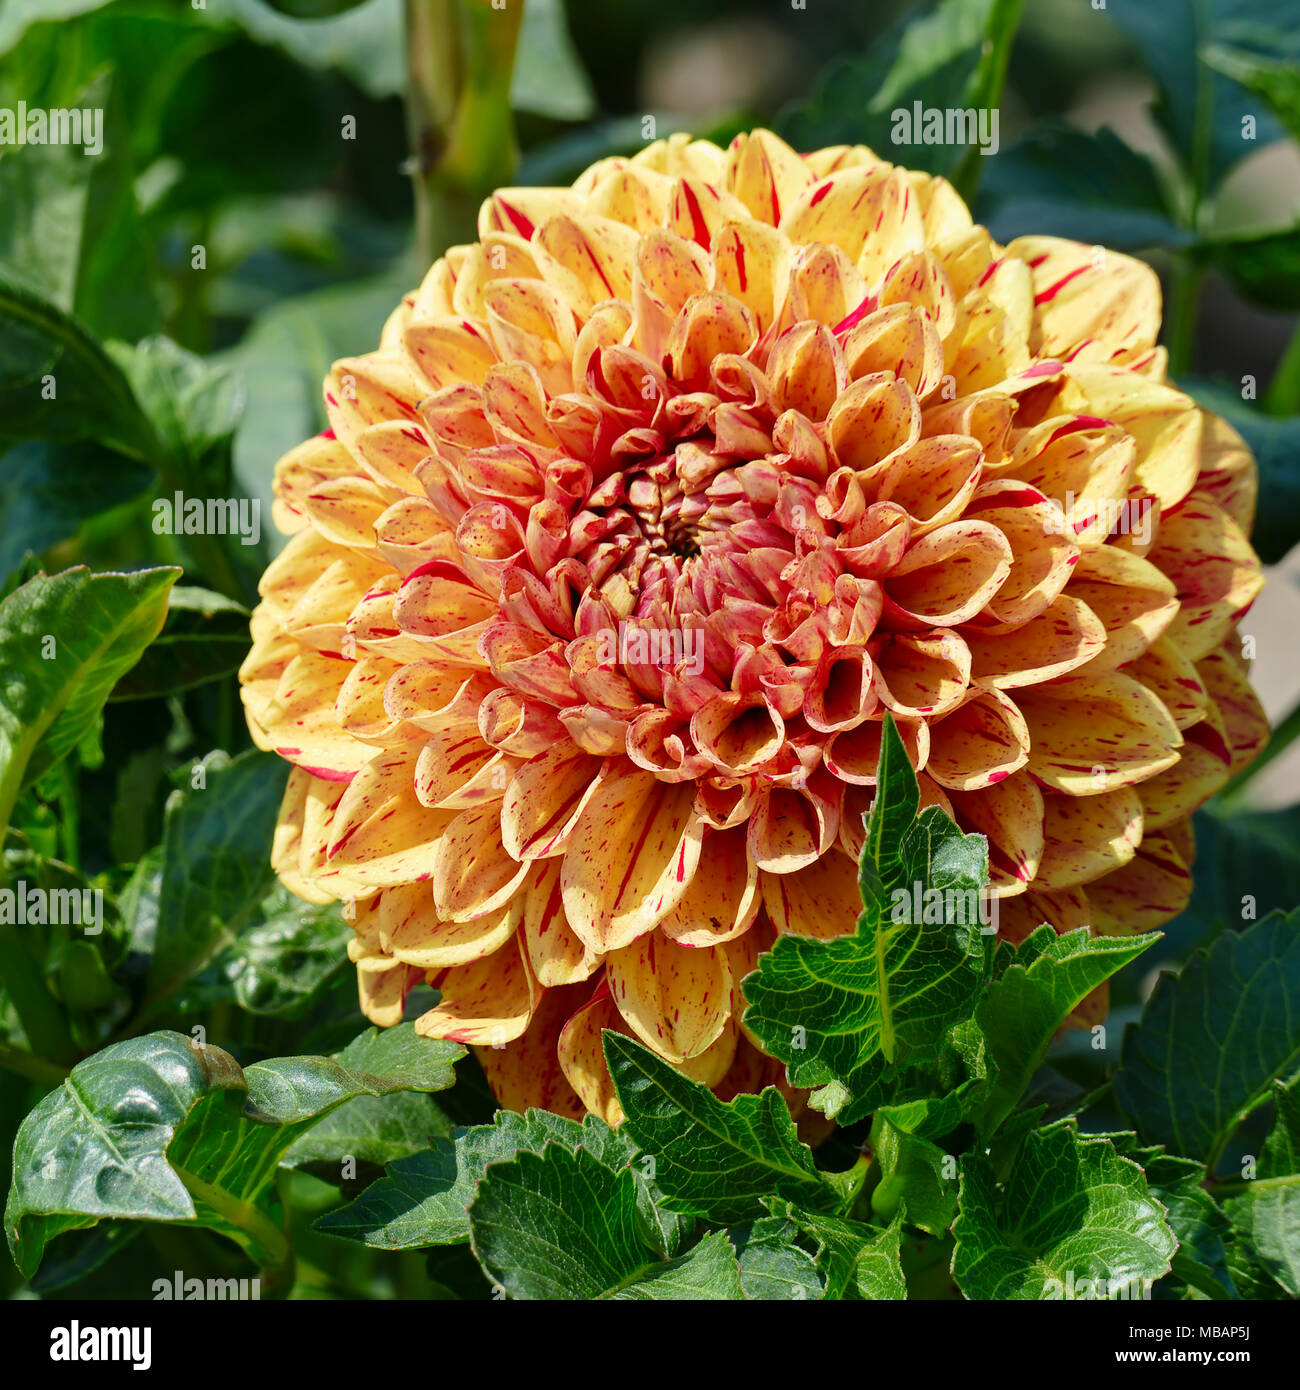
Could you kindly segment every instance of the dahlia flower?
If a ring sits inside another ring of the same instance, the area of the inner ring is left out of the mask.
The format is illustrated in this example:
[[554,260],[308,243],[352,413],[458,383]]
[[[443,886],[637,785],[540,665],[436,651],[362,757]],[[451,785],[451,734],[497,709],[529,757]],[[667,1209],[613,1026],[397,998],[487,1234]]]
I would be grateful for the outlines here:
[[1001,934],[1016,940],[1041,923],[1121,934],[1158,926],[1186,903],[1193,846],[1188,816],[1256,752],[1267,734],[1233,630],[1262,583],[1248,539],[1256,472],[1240,436],[1166,381],[1158,282],[1146,265],[1114,252],[1040,236],[997,245],[945,180],[893,166],[861,146],[798,154],[761,129],[721,148],[680,136],[592,166],[569,188],[506,188],[483,203],[476,244],[451,248],[386,322],[377,352],[336,363],[324,387],[329,427],[278,464],[276,522],[293,537],[265,574],[241,682],[253,738],[293,764],[273,850],[277,874],[304,899],[344,901],[364,1011],[379,1025],[397,1021],[416,982],[441,991],[418,1031],[475,1045],[501,1104],[620,1118],[601,1054],[601,1029],[625,1031],[725,1097],[782,1079],[742,1026],[740,982],[779,932],[826,937],[852,930],[860,908],[855,876],[885,714],[895,717],[929,803],[987,838]]

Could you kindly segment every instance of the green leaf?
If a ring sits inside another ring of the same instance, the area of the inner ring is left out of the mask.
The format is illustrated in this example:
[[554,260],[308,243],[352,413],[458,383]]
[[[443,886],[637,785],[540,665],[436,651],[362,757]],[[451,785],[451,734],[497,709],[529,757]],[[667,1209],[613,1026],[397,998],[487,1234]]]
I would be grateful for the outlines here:
[[309,1167],[320,1176],[338,1182],[340,1163],[346,1158],[382,1167],[423,1151],[436,1139],[447,1135],[449,1122],[430,1096],[406,1091],[380,1097],[360,1096],[342,1105],[296,1141],[282,1161],[284,1167]]
[[[621,1170],[633,1162],[638,1149],[630,1136],[589,1115],[581,1124],[546,1111],[531,1110],[525,1115],[499,1111],[491,1124],[455,1129],[448,1137],[436,1139],[428,1150],[391,1164],[386,1174],[348,1205],[326,1214],[316,1222],[316,1229],[382,1249],[414,1249],[466,1241],[471,1236],[467,1212],[479,1182],[490,1164],[506,1161],[523,1152],[541,1154],[547,1145],[587,1149],[608,1166]],[[694,1224],[660,1207],[661,1194],[639,1165],[632,1168],[643,1242],[664,1255],[674,1255]]]
[[686,1254],[653,1266],[607,1296],[613,1301],[737,1301],[745,1298],[735,1251],[723,1232],[708,1233]]
[[846,1125],[896,1097],[900,1079],[909,1067],[933,1060],[949,1027],[970,1016],[986,978],[990,953],[980,922],[980,898],[987,881],[987,844],[981,836],[964,834],[935,806],[916,817],[918,783],[892,719],[886,719],[877,779],[878,792],[868,823],[860,871],[864,910],[853,935],[821,940],[782,934],[742,986],[749,1004],[744,1021],[769,1053],[785,1062],[792,1085],[825,1088],[811,1102]]
[[825,1276],[824,1300],[900,1301],[907,1299],[907,1289],[901,1262],[902,1221],[897,1218],[884,1230],[834,1216],[800,1210],[790,1204],[769,1200],[767,1204],[774,1214],[785,1216],[818,1245],[817,1264]]
[[163,624],[168,591],[180,572],[173,568],[145,570],[132,574],[94,574],[80,566],[53,576],[40,575],[10,594],[0,606],[0,665],[4,670],[4,697],[0,704],[0,824],[6,824],[16,796],[78,746],[97,723],[103,704],[114,684],[136,661]]
[[248,609],[219,593],[191,586],[176,586],[171,590],[166,618],[162,631],[148,647],[134,669],[119,681],[111,696],[112,701],[150,699],[174,695],[236,674],[250,646]]
[[524,7],[510,89],[510,105],[517,110],[532,112],[558,120],[584,121],[596,112],[595,94],[570,38],[562,0],[530,0]]
[[1230,1225],[1221,1207],[1204,1189],[1189,1183],[1166,1190],[1152,1183],[1150,1191],[1165,1209],[1167,1220],[1179,1246],[1173,1260],[1172,1273],[1211,1298],[1232,1300],[1238,1297],[1229,1269],[1225,1240],[1230,1234]]
[[1192,235],[1178,226],[1167,207],[1155,166],[1106,128],[1093,135],[1071,128],[1045,127],[1031,131],[1015,145],[989,160],[981,187],[980,218],[999,241],[1006,243],[1021,235],[1053,235],[1123,250],[1185,246]]
[[889,1223],[903,1208],[908,1224],[933,1235],[941,1235],[949,1229],[956,1213],[957,1185],[955,1166],[950,1177],[947,1171],[953,1161],[951,1155],[929,1140],[898,1130],[882,1112],[872,1127],[872,1144],[880,1172],[880,1181],[872,1193],[872,1212],[879,1219]]
[[272,756],[252,750],[231,761],[224,753],[213,753],[200,765],[203,784],[172,794],[165,811],[161,871],[156,904],[146,904],[158,923],[146,984],[146,1010],[162,1008],[175,990],[232,944],[259,906],[274,880],[267,854],[288,775],[284,763]]
[[1211,43],[1202,48],[1201,57],[1207,65],[1263,99],[1292,137],[1300,140],[1300,64],[1293,55],[1266,55],[1224,43]]
[[7,151],[0,163],[0,262],[10,274],[100,335],[136,339],[157,328],[159,310],[152,282],[152,266],[137,213],[121,109],[108,74],[101,72],[66,104],[65,109],[100,112],[99,153],[89,153],[90,130],[81,129],[82,142],[24,145]]
[[230,443],[244,408],[244,385],[230,368],[214,368],[165,337],[149,338],[132,348],[110,343],[109,350],[122,369],[159,442],[158,459],[166,478],[178,486],[188,486],[194,495],[217,495],[228,489],[230,480]]
[[[1146,0],[1109,6],[1107,13],[1136,43],[1147,68],[1157,82],[1162,99],[1156,110],[1162,124],[1199,188],[1206,192],[1234,163],[1279,138],[1281,132],[1240,85],[1207,65],[1207,56],[1218,45],[1229,42],[1236,26],[1246,18],[1237,0]],[[1277,0],[1267,18],[1245,24],[1254,45],[1265,49],[1284,48],[1300,20],[1294,0]],[[1257,117],[1255,139],[1245,139],[1243,117]]]
[[1196,260],[1222,272],[1244,298],[1274,311],[1293,313],[1300,308],[1300,224],[1276,228],[1254,228],[1204,240],[1194,248]]
[[203,1224],[235,1240],[260,1263],[281,1260],[287,1255],[272,1179],[285,1150],[320,1117],[357,1095],[381,1095],[405,1089],[432,1091],[450,1086],[459,1046],[418,1038],[409,1023],[382,1034],[372,1028],[333,1059],[318,1057],[280,1058],[241,1069],[228,1053],[171,1032],[158,1032],[113,1045],[75,1066],[62,1086],[49,1094],[24,1120],[15,1143],[13,1183],[5,1210],[6,1231],[14,1259],[25,1276],[35,1270],[48,1242],[63,1231],[87,1228],[106,1218]]
[[366,0],[334,16],[318,19],[300,19],[277,13],[261,0],[223,0],[220,5],[210,5],[194,14],[195,22],[227,27],[232,21],[260,43],[280,49],[305,67],[321,70],[338,69],[369,94],[380,98],[400,95],[404,80],[402,12],[401,0]]
[[1172,1276],[1211,1298],[1234,1300],[1238,1295],[1228,1266],[1229,1260],[1225,1242],[1230,1235],[1229,1221],[1217,1201],[1201,1186],[1205,1168],[1196,1160],[1166,1153],[1161,1146],[1143,1145],[1134,1131],[1099,1133],[1090,1137],[1109,1140],[1120,1155],[1137,1163],[1144,1171],[1151,1194],[1165,1208],[1167,1220],[1180,1246],[1173,1259]]
[[655,1259],[642,1240],[635,1176],[627,1168],[615,1169],[583,1146],[572,1150],[552,1142],[540,1155],[523,1151],[510,1161],[492,1165],[479,1183],[469,1213],[472,1249],[486,1273],[514,1299],[739,1299],[743,1297],[736,1254],[722,1232],[707,1237],[686,1254],[668,1263]]
[[882,155],[914,168],[941,174],[989,162],[970,146],[914,143],[899,148],[894,142],[894,111],[902,109],[911,114],[915,102],[939,110],[998,108],[1010,49],[1023,7],[1023,0],[943,0],[923,11],[906,15],[862,54],[836,61],[820,79],[808,100],[782,114],[778,131],[797,149],[807,150],[838,143],[865,143]]
[[1081,1280],[1102,1281],[1104,1298],[1109,1290],[1141,1289],[1144,1280],[1153,1282],[1167,1272],[1177,1244],[1159,1203],[1150,1194],[1140,1166],[1118,1154],[1109,1140],[1080,1136],[1068,1122],[1029,1132],[1004,1182],[998,1183],[990,1158],[978,1152],[962,1156],[959,1211],[953,1229],[956,1240],[952,1273],[968,1299],[1056,1299],[1086,1296],[1075,1292]]
[[1233,1231],[1226,1242],[1228,1270],[1234,1287],[1242,1300],[1255,1301],[1283,1301],[1291,1298],[1264,1267],[1248,1241],[1240,1233]]
[[104,347],[68,312],[0,269],[0,419],[9,438],[40,438],[62,443],[91,438],[134,459],[153,460],[159,444],[123,373]]
[[0,53],[6,53],[20,40],[28,27],[40,21],[70,18],[97,9],[109,0],[9,0],[0,11]]
[[1227,1201],[1227,1213],[1262,1267],[1294,1298],[1300,1297],[1300,1078],[1285,1084],[1275,1082],[1275,1112],[1273,1125],[1257,1164],[1256,1175],[1247,1182],[1244,1193]]
[[1094,937],[1086,927],[1058,936],[1050,926],[1042,926],[1010,953],[1011,961],[989,987],[976,1012],[995,1071],[981,1119],[983,1133],[992,1133],[1018,1102],[1043,1059],[1052,1040],[1072,1012],[1094,989],[1156,942],[1158,932],[1136,937]]
[[16,445],[0,458],[0,574],[9,574],[19,566],[28,551],[38,555],[76,534],[86,520],[136,497],[154,480],[153,470],[102,447],[92,439],[59,446],[35,438]]
[[904,1133],[931,1139],[942,1138],[975,1113],[987,1091],[988,1081],[987,1076],[976,1076],[960,1082],[939,1096],[927,1096],[879,1107],[875,1113],[887,1119],[891,1126]]
[[838,1202],[834,1186],[816,1169],[810,1149],[799,1141],[785,1098],[773,1087],[724,1102],[632,1039],[609,1030],[604,1033],[604,1049],[614,1087],[626,1117],[622,1128],[654,1162],[654,1175],[665,1205],[726,1225],[749,1218],[761,1198],[775,1193],[815,1209],[834,1209]]
[[1300,912],[1287,917],[1275,915],[1240,933],[1227,933],[1191,957],[1178,976],[1162,974],[1146,1004],[1140,1024],[1127,1030],[1114,1083],[1116,1099],[1145,1141],[1200,1160],[1212,1168],[1226,1140],[1243,1118],[1269,1097],[1274,1079],[1289,1079],[1300,1065],[1300,1035],[1295,1026],[1300,998]]
[[[1300,898],[1300,805],[1273,811],[1256,811],[1215,802],[1193,817],[1196,851],[1193,896],[1184,913],[1166,928],[1167,940],[1151,954],[1155,960],[1164,957],[1180,961],[1191,949],[1227,930],[1240,931],[1247,906],[1260,921],[1276,910],[1288,911]],[[1249,898],[1240,891],[1247,885],[1250,890]]]
[[823,1282],[812,1256],[795,1243],[799,1231],[794,1222],[785,1217],[769,1216],[730,1230],[728,1234],[738,1256],[741,1284],[745,1299],[752,1301],[801,1301],[822,1299]]
[[313,904],[303,901],[277,883],[258,907],[250,924],[241,930],[235,942],[216,959],[210,973],[225,986],[218,997],[233,997],[242,1010],[255,1015],[293,1017],[300,1015],[318,995],[322,985],[348,966],[345,943],[355,935],[342,917],[339,903]]

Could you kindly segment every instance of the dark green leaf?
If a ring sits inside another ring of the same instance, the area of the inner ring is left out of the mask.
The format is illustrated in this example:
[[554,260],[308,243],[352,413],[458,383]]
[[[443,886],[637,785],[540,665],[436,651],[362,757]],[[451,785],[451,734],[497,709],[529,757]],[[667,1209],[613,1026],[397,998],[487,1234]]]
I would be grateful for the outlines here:
[[1262,919],[1275,910],[1288,911],[1300,898],[1300,805],[1273,811],[1257,811],[1214,802],[1195,816],[1196,855],[1193,896],[1186,910],[1166,929],[1168,940],[1153,950],[1150,960],[1181,959],[1193,948],[1227,930],[1239,930],[1247,922]]
[[1006,243],[1021,235],[1052,235],[1123,250],[1184,246],[1192,237],[1177,225],[1166,206],[1155,167],[1106,128],[1093,135],[1072,129],[1047,127],[1031,131],[1019,142],[989,161],[981,187],[980,216],[996,239]]
[[1039,928],[1015,950],[1012,961],[990,985],[975,1014],[987,1041],[988,1054],[995,1070],[981,1122],[984,1133],[991,1133],[1014,1108],[1041,1062],[1055,1034],[1078,1005],[1104,981],[1160,939],[1155,933],[1137,937],[1095,937],[1084,927],[1059,937],[1049,925]]
[[131,350],[117,343],[109,347],[127,378],[140,405],[150,421],[160,447],[159,460],[164,469],[164,477],[204,498],[222,493],[229,488],[229,445],[244,409],[244,385],[231,369],[214,369],[167,338],[157,337],[145,340]]
[[0,718],[0,821],[6,822],[19,790],[37,780],[82,742],[95,725],[112,686],[135,662],[162,625],[168,591],[180,572],[172,568],[147,570],[131,574],[93,574],[83,567],[52,576],[40,575],[9,595],[0,606],[0,668],[4,669]]
[[215,752],[201,764],[202,784],[172,794],[165,813],[161,875],[155,911],[158,925],[147,981],[148,997],[154,1007],[163,1003],[185,981],[232,944],[261,903],[273,880],[268,853],[287,776],[286,765],[269,755],[251,751],[234,760]]
[[746,1299],[752,1301],[789,1301],[820,1300],[823,1292],[823,1283],[812,1257],[796,1243],[799,1228],[788,1218],[771,1216],[728,1231],[739,1261],[741,1285]]
[[14,1179],[5,1211],[6,1232],[15,1261],[25,1274],[35,1269],[48,1242],[63,1231],[91,1227],[104,1217],[203,1224],[233,1238],[259,1261],[282,1257],[278,1206],[270,1185],[284,1151],[317,1119],[356,1095],[381,1095],[405,1089],[438,1090],[450,1084],[459,1046],[415,1037],[413,1025],[401,1025],[383,1036],[370,1029],[334,1059],[319,1057],[282,1058],[241,1069],[228,1053],[167,1031],[115,1044],[75,1066],[62,1086],[49,1094],[24,1121],[15,1144]]
[[1228,1200],[1227,1212],[1263,1268],[1294,1298],[1300,1297],[1300,1079],[1274,1085],[1275,1113],[1273,1125],[1257,1165],[1255,1176],[1248,1181],[1243,1194]]
[[378,97],[396,96],[402,92],[404,76],[402,10],[399,0],[366,0],[339,14],[321,19],[301,20],[277,13],[261,0],[222,0],[221,6],[209,5],[194,15],[197,21],[224,27],[233,22],[260,43],[278,48],[306,67],[323,70],[334,68],[343,72],[366,92]]
[[666,1206],[727,1225],[752,1215],[760,1197],[777,1194],[814,1209],[835,1209],[836,1189],[815,1167],[810,1149],[799,1141],[785,1098],[772,1086],[755,1095],[741,1095],[726,1103],[630,1038],[608,1030],[604,1036],[605,1054],[618,1098],[626,1116],[622,1129],[654,1163],[654,1177]]
[[[151,280],[151,268],[135,206],[131,169],[127,162],[120,104],[114,100],[108,73],[101,73],[63,108],[78,113],[70,133],[80,135],[80,142],[21,145],[0,159],[0,261],[10,274],[100,335],[135,339],[156,328],[158,310]],[[84,112],[98,113],[93,127],[84,124]]]
[[[411,1249],[466,1241],[470,1235],[467,1210],[488,1165],[510,1159],[522,1151],[539,1155],[548,1144],[587,1149],[610,1168],[622,1169],[633,1163],[637,1150],[632,1138],[589,1115],[581,1124],[546,1111],[531,1110],[524,1116],[501,1110],[491,1124],[456,1129],[448,1137],[436,1139],[428,1150],[391,1164],[385,1176],[366,1189],[355,1201],[320,1218],[315,1227],[332,1235],[354,1239],[380,1249]],[[644,1243],[666,1255],[675,1254],[693,1223],[660,1208],[658,1187],[647,1178],[643,1164],[632,1168]]]
[[515,109],[532,112],[558,120],[583,121],[595,114],[595,98],[589,81],[570,39],[562,0],[530,0],[524,8],[510,90],[510,103]]
[[1154,1282],[1168,1271],[1177,1243],[1137,1164],[1120,1156],[1108,1140],[1081,1136],[1067,1123],[1029,1132],[1004,1182],[998,1184],[990,1158],[977,1152],[962,1156],[959,1212],[953,1228],[956,1239],[953,1272],[961,1291],[970,1299],[1066,1299],[1090,1297],[1142,1297],[1146,1281]]
[[0,269],[0,419],[9,438],[39,438],[63,443],[90,438],[137,460],[153,460],[159,444],[121,369],[100,343],[70,314]]
[[153,470],[102,447],[92,439],[59,446],[42,440],[27,440],[0,456],[0,574],[9,574],[21,564],[27,551],[38,555],[76,534],[86,520],[136,497],[153,481]]
[[277,884],[258,907],[249,926],[240,932],[239,937],[214,963],[211,971],[229,985],[240,1007],[251,1014],[294,1016],[315,998],[323,984],[347,965],[346,944],[354,933],[342,919],[339,903],[309,904]]
[[272,9],[295,19],[319,19],[334,16],[355,8],[365,0],[265,0]]
[[1151,1193],[1165,1208],[1167,1221],[1179,1245],[1173,1261],[1172,1273],[1213,1299],[1235,1299],[1237,1295],[1229,1270],[1225,1240],[1230,1234],[1229,1222],[1219,1204],[1202,1188],[1188,1183],[1168,1190],[1151,1184]]
[[429,1095],[401,1092],[381,1097],[360,1096],[339,1107],[297,1140],[282,1160],[286,1167],[311,1167],[320,1175],[339,1181],[341,1163],[346,1158],[382,1167],[418,1153],[449,1132],[449,1122]]
[[[1212,68],[1263,99],[1293,138],[1300,138],[1300,64],[1294,56],[1261,54],[1226,43],[1213,43],[1204,47],[1200,57]],[[1294,27],[1288,36],[1294,38]]]
[[944,174],[973,159],[988,163],[970,146],[922,143],[917,133],[903,146],[896,145],[894,112],[903,111],[911,118],[915,103],[941,111],[998,108],[1006,61],[1023,6],[1023,0],[943,0],[926,10],[904,16],[863,54],[841,59],[827,70],[806,102],[784,112],[778,130],[797,149],[810,150],[837,143],[861,143],[909,167]]
[[636,1183],[631,1170],[611,1167],[583,1146],[572,1150],[552,1142],[540,1155],[522,1151],[511,1161],[492,1165],[479,1183],[469,1213],[472,1247],[486,1273],[516,1299],[741,1299],[743,1295],[735,1252],[722,1232],[707,1237],[685,1255],[666,1263],[653,1257],[642,1240]]
[[1226,1139],[1247,1114],[1268,1099],[1274,1079],[1289,1079],[1300,1065],[1300,1032],[1294,1024],[1300,1010],[1300,915],[1275,915],[1241,933],[1227,933],[1189,960],[1178,976],[1163,974],[1146,1004],[1140,1025],[1127,1029],[1115,1083],[1115,1097],[1144,1140],[1213,1165]]
[[[1156,110],[1180,157],[1205,192],[1236,162],[1280,137],[1280,131],[1239,84],[1205,65],[1206,54],[1214,45],[1228,40],[1243,17],[1239,0],[1127,0],[1109,5],[1107,12],[1134,41],[1163,98]],[[1300,19],[1293,0],[1278,0],[1265,22],[1248,24],[1253,41],[1264,47],[1284,46]],[[1254,139],[1246,138],[1245,117],[1257,117]]]
[[919,1062],[933,1062],[947,1029],[970,1015],[987,977],[990,950],[981,926],[981,897],[987,881],[987,844],[981,836],[964,834],[935,806],[916,817],[917,781],[893,722],[886,719],[877,781],[878,791],[868,824],[860,871],[864,910],[854,935],[824,940],[782,934],[742,986],[749,1005],[744,1020],[768,1052],[785,1062],[791,1083],[803,1087],[825,1087],[812,1102],[845,1125],[861,1118],[882,1103],[894,1099],[902,1073]]
[[825,1278],[824,1300],[902,1301],[908,1296],[900,1257],[902,1222],[898,1218],[885,1230],[842,1218],[799,1210],[788,1203],[768,1201],[774,1214],[784,1215],[818,1245],[817,1263]]
[[145,652],[136,667],[118,682],[110,699],[115,701],[152,698],[174,694],[235,675],[250,646],[248,609],[219,593],[188,586],[175,586],[170,593],[167,615],[162,631]]
[[1293,313],[1300,308],[1300,226],[1293,225],[1274,229],[1255,229],[1203,241],[1196,246],[1195,253],[1198,260],[1219,270],[1227,277],[1242,296],[1273,311]]

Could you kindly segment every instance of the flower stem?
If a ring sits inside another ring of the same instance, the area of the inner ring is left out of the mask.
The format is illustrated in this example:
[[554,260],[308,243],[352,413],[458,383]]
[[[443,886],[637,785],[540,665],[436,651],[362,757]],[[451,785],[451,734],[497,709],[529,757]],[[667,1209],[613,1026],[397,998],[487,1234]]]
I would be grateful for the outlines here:
[[0,925],[0,978],[17,1014],[32,1053],[54,1064],[74,1061],[79,1053],[73,1042],[62,1010],[45,985],[39,965],[28,949],[19,928],[13,924]]
[[0,1068],[51,1089],[62,1084],[68,1073],[68,1068],[7,1044],[0,1043]]
[[1169,355],[1169,375],[1175,382],[1189,373],[1194,365],[1200,292],[1205,269],[1184,255],[1175,262],[1172,279],[1168,324],[1167,344]]
[[451,245],[473,239],[478,206],[494,188],[509,181],[517,159],[509,95],[524,0],[504,0],[504,7],[495,9],[489,0],[405,0],[408,59],[407,123],[416,206],[417,241],[422,259],[429,264]]
[[1262,404],[1267,414],[1278,416],[1288,416],[1300,412],[1300,327],[1296,328],[1271,379]]

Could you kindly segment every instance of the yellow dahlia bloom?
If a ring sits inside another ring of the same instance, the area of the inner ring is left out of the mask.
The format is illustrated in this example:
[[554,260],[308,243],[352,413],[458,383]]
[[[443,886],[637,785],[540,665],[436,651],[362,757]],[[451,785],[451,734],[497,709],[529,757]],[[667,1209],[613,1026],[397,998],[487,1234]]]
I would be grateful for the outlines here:
[[778,932],[828,936],[852,930],[859,908],[855,874],[885,713],[896,717],[930,802],[988,838],[1002,933],[1016,939],[1040,923],[1126,933],[1163,923],[1186,903],[1192,849],[1188,815],[1256,752],[1267,733],[1233,631],[1262,582],[1250,543],[1256,468],[1239,436],[1166,381],[1157,278],[1135,259],[1053,238],[995,244],[946,181],[893,166],[860,146],[798,154],[760,130],[723,149],[679,136],[592,166],[570,189],[507,188],[483,204],[477,244],[452,248],[388,319],[377,352],[336,363],[324,388],[330,428],[279,463],[276,520],[293,538],[265,574],[242,691],[254,739],[294,764],[273,853],[278,874],[303,898],[346,902],[364,1011],[379,1024],[397,1021],[410,986],[426,979],[442,993],[418,1030],[475,1045],[502,1104],[619,1116],[599,1049],[601,1028],[620,1028],[726,1096],[780,1078],[741,1028],[739,982]]

